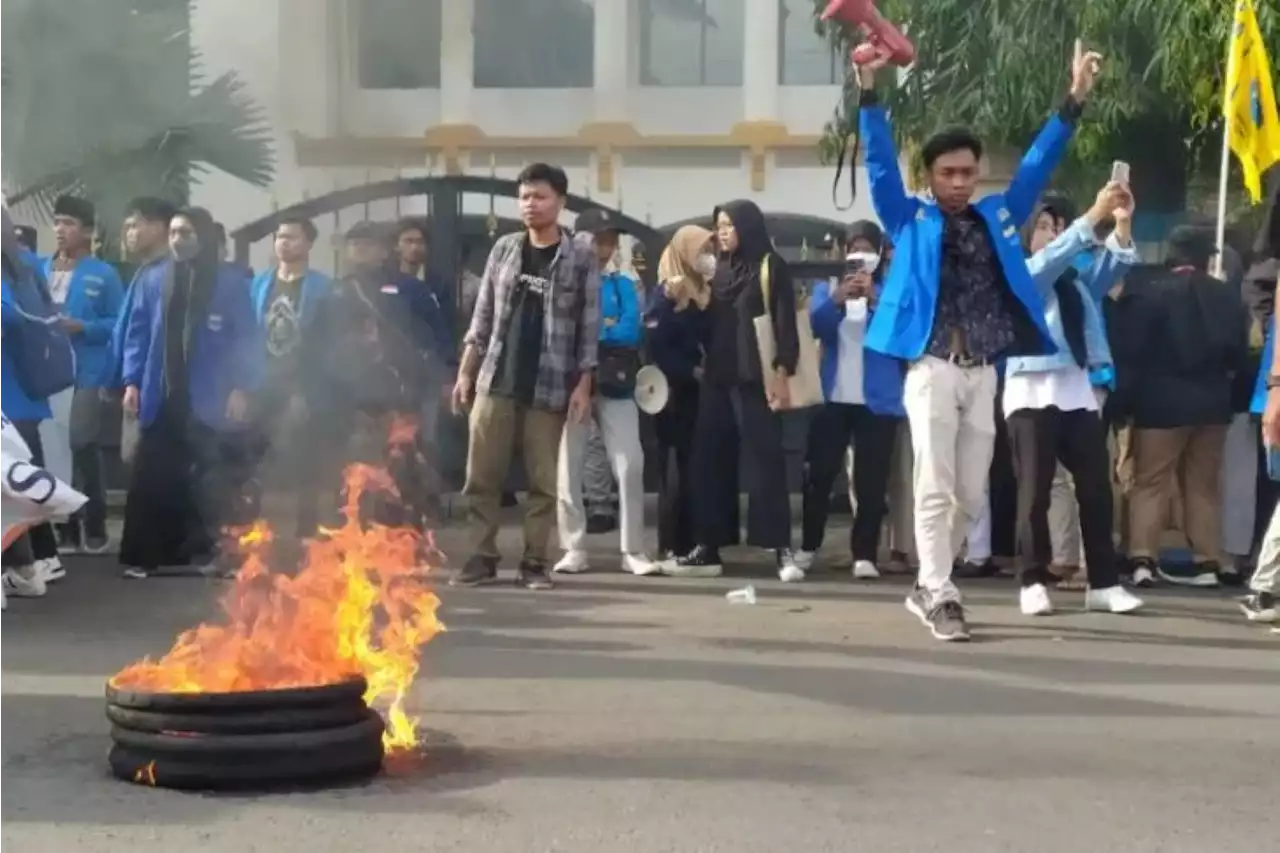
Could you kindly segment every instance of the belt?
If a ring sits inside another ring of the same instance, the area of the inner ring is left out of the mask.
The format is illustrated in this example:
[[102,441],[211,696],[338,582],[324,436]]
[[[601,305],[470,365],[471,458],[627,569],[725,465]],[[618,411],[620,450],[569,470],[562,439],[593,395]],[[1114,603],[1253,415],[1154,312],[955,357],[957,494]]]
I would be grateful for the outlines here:
[[989,358],[977,358],[964,353],[959,353],[949,352],[945,360],[954,365],[963,368],[977,368],[990,366],[993,364],[993,360]]

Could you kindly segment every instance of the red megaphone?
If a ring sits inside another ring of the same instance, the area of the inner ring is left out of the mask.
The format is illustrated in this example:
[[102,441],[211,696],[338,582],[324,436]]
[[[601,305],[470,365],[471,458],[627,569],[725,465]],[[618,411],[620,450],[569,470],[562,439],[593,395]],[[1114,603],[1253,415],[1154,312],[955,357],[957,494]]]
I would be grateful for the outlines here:
[[860,28],[867,40],[853,49],[851,56],[855,64],[863,64],[878,54],[886,54],[893,64],[905,67],[913,62],[915,55],[914,45],[890,22],[879,13],[872,0],[831,0],[819,18],[824,21],[837,20],[852,28]]

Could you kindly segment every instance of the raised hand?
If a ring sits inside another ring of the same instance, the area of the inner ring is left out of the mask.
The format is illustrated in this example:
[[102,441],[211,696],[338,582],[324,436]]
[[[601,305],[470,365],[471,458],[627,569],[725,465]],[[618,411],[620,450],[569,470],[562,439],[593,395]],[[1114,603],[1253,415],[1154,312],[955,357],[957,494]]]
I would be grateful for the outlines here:
[[1093,89],[1100,70],[1103,57],[1100,53],[1092,51],[1085,51],[1082,40],[1076,39],[1073,56],[1070,67],[1071,81],[1070,96],[1078,103],[1083,103]]

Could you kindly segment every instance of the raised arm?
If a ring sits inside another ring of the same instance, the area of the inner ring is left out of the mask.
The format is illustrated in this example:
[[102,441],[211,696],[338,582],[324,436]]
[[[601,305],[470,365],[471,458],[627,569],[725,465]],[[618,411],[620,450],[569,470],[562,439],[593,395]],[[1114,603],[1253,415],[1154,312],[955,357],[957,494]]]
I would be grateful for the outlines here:
[[1103,251],[1098,253],[1084,283],[1095,300],[1101,300],[1129,268],[1142,262],[1132,239],[1133,198],[1127,188],[1123,188],[1124,201],[1113,211],[1117,226],[1105,241]]
[[1063,157],[1086,100],[1093,87],[1102,59],[1100,53],[1084,52],[1078,40],[1071,65],[1071,88],[1065,101],[1044,126],[1023,157],[1006,192],[1006,206],[1015,224],[1021,226],[1031,214],[1037,201]]
[[840,324],[846,316],[845,303],[835,297],[840,284],[834,280],[815,283],[810,295],[810,324],[815,337],[825,345],[830,346],[837,345]]
[[864,152],[865,166],[868,175],[873,205],[885,231],[892,234],[913,216],[918,202],[907,193],[901,173],[897,149],[893,142],[892,131],[885,107],[880,104],[874,88],[875,72],[886,63],[883,57],[859,66],[860,97],[859,120],[859,135]]
[[[1106,245],[1115,252],[1104,251],[1095,253],[1093,265],[1084,277],[1084,282],[1096,299],[1101,299],[1110,289],[1124,269],[1137,262],[1137,255],[1132,249],[1129,217],[1132,211],[1132,197],[1126,187],[1115,183],[1107,183],[1098,193],[1089,209],[1046,246],[1027,259],[1027,268],[1043,299],[1050,299],[1056,279],[1070,267],[1078,254],[1098,248],[1095,233],[1098,226],[1106,217],[1115,215],[1117,219],[1116,235]],[[1121,206],[1125,206],[1124,224],[1120,224]]]

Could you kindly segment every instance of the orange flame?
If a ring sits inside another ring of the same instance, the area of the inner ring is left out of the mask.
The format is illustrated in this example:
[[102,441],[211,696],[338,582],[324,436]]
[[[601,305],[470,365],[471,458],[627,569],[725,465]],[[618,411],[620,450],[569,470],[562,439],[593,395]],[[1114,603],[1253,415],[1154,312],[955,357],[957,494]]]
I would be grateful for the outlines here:
[[388,473],[360,463],[346,469],[345,523],[307,542],[303,567],[294,575],[270,571],[265,558],[273,535],[265,522],[257,522],[240,540],[247,557],[221,602],[226,617],[218,624],[206,623],[179,635],[170,651],[158,660],[144,659],[127,667],[111,679],[113,686],[161,692],[239,692],[328,684],[362,675],[368,682],[365,702],[384,710],[387,726],[383,744],[389,750],[410,748],[417,743],[417,721],[406,714],[403,703],[419,668],[420,648],[445,627],[436,618],[439,599],[422,580],[417,558],[420,536],[415,530],[360,523],[360,498],[371,489],[396,492]]
[[136,770],[134,774],[133,781],[138,784],[145,784],[153,787],[156,786],[156,779],[155,770],[156,762],[153,760]]

